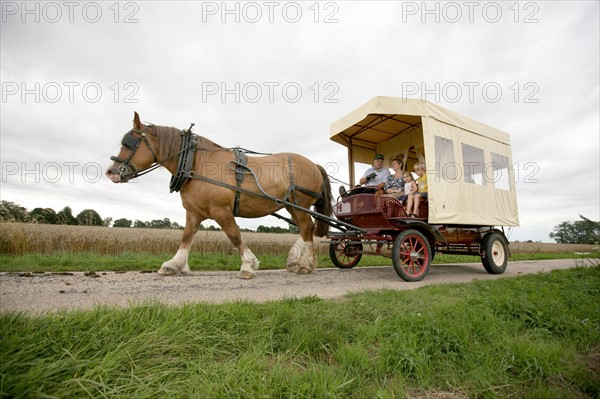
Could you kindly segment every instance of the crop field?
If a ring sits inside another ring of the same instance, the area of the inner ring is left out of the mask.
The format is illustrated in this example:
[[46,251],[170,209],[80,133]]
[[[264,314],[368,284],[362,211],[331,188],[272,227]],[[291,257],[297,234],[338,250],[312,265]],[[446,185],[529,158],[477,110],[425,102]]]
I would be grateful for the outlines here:
[[[9,223],[0,223],[0,253],[8,255],[21,255],[30,253],[49,254],[57,251],[80,252],[91,252],[108,255],[130,252],[140,252],[156,254],[175,253],[179,245],[183,230],[166,229],[118,228]],[[287,252],[299,235],[289,234],[272,234],[247,232],[241,234],[256,255]],[[238,253],[222,231],[198,231],[194,239],[191,252],[221,253]]]
[[[182,234],[182,230],[70,226],[11,223],[0,223],[0,272],[86,271],[109,270],[113,271],[154,270],[176,253]],[[240,259],[237,250],[222,231],[199,231],[194,238],[189,258],[189,264],[192,271],[235,271],[239,269]],[[242,236],[250,248],[258,258],[262,270],[285,268],[288,251],[299,236],[294,234],[282,234],[243,232]],[[572,245],[526,242],[513,242],[511,246],[511,261],[558,259],[598,258],[598,248],[590,245]],[[319,268],[334,267],[329,256],[329,245],[325,238],[315,237],[315,253]],[[386,256],[365,255],[358,266],[392,266],[391,249],[384,247],[382,253]],[[433,264],[481,262],[477,256],[436,254]],[[366,245],[364,250],[374,252],[375,245]]]
[[[156,254],[175,253],[179,245],[182,230],[70,226],[11,223],[0,223],[0,254],[6,255],[43,254],[51,254],[55,252],[91,252],[104,255],[110,255],[135,252]],[[294,234],[281,234],[245,232],[241,235],[257,256],[263,255],[284,254],[288,252],[291,246],[299,236]],[[593,253],[599,251],[591,245],[562,244],[529,242],[513,242],[510,247],[511,253],[530,256],[538,254]],[[191,250],[193,252],[229,254],[238,253],[222,231],[199,231],[195,236]],[[327,254],[328,246],[324,238],[315,237],[316,248],[319,255]]]

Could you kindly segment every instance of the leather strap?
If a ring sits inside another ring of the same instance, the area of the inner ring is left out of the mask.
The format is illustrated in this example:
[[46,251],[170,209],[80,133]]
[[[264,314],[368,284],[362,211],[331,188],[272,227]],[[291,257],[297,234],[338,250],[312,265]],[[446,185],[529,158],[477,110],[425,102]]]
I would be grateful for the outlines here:
[[239,204],[241,191],[239,190],[242,184],[246,173],[245,168],[247,161],[247,156],[245,151],[239,148],[235,148],[233,151],[234,153],[235,165],[235,173],[237,188],[235,191],[235,196],[233,212],[234,216],[238,216],[239,210]]

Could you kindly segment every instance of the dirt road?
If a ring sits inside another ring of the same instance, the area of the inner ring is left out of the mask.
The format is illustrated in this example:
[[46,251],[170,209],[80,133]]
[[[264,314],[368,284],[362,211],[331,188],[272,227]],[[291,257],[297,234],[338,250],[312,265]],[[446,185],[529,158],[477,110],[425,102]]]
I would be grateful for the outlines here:
[[260,302],[285,298],[299,298],[312,295],[327,299],[339,298],[350,292],[388,288],[400,290],[414,289],[433,284],[451,283],[502,278],[573,267],[577,265],[573,259],[563,260],[511,262],[503,275],[497,276],[487,274],[480,263],[444,265],[433,265],[429,275],[422,282],[410,283],[402,281],[391,267],[361,267],[349,270],[329,269],[319,269],[311,275],[301,275],[291,274],[283,270],[261,270],[253,280],[238,280],[235,272],[194,272],[188,275],[162,276],[155,273],[128,272],[124,273],[98,272],[90,275],[80,272],[67,274],[47,273],[0,273],[0,312],[23,311],[38,314],[66,309],[90,309],[100,304],[122,307],[141,302],[154,301],[170,304],[201,302],[219,303],[238,300]]

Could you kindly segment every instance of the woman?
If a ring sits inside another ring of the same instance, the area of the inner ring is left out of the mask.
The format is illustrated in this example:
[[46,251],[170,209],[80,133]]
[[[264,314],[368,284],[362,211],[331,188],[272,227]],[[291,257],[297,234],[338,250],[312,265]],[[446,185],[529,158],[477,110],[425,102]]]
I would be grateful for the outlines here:
[[389,176],[384,184],[384,188],[386,195],[396,198],[398,198],[404,194],[404,188],[405,182],[403,176],[404,171],[403,168],[403,162],[399,154],[392,158],[391,163],[391,168],[393,169],[394,173]]

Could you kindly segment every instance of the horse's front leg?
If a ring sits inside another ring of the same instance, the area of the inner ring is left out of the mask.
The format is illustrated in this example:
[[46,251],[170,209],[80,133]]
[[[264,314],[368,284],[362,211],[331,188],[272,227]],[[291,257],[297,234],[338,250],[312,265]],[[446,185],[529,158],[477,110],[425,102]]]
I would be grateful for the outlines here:
[[160,274],[167,275],[185,273],[189,273],[190,269],[188,263],[189,248],[194,236],[197,231],[202,219],[188,211],[186,213],[186,224],[183,231],[182,240],[178,250],[174,257],[171,260],[164,262],[158,272]]
[[232,212],[227,212],[225,209],[225,212],[221,212],[217,215],[215,215],[215,219],[232,243],[238,249],[242,262],[239,274],[236,276],[241,279],[250,279],[254,277],[256,271],[259,267],[259,261],[249,248],[246,245],[242,237]]

